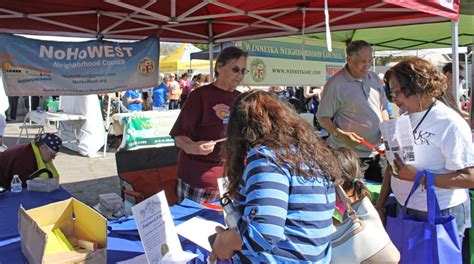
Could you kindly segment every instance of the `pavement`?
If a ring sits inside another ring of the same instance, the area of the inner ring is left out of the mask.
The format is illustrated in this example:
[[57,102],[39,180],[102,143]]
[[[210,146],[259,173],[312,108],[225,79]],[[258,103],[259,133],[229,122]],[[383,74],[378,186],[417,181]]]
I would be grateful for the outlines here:
[[[91,158],[82,156],[78,153],[65,148],[62,148],[55,159],[54,162],[60,176],[60,184],[67,190],[77,199],[85,203],[90,206],[96,205],[99,201],[98,196],[100,194],[113,192],[120,195],[120,183],[117,174],[115,155],[116,149],[107,149],[106,157],[102,157],[103,152],[98,153],[100,157]],[[4,136],[4,144],[8,147],[15,146],[20,133],[20,125],[22,125],[23,116],[17,116],[17,121],[9,122],[7,125]],[[30,138],[26,138],[24,130],[20,143],[24,143],[31,142],[37,130],[29,129]],[[52,128],[46,128],[46,132],[57,132],[53,126]]]

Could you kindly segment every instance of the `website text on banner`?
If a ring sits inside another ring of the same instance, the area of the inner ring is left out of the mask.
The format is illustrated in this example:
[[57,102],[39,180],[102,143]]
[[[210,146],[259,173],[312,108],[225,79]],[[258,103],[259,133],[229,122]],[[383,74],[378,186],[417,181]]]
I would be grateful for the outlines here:
[[8,96],[59,95],[81,95],[101,93],[107,93],[132,89],[148,88],[158,85],[158,67],[159,39],[155,37],[149,38],[142,41],[131,43],[104,41],[68,42],[44,41],[6,34],[0,34],[0,64],[3,74],[4,85]]
[[128,116],[123,117],[120,122],[124,125],[124,136],[120,148],[124,148],[128,150],[143,148],[157,147],[174,145],[174,139],[169,134],[179,114],[180,110],[169,110],[171,111],[156,112],[158,111],[138,112],[134,113]]
[[320,85],[324,85],[328,79],[340,70],[344,66],[345,60],[345,44],[341,43],[334,43],[333,51],[329,52],[326,47],[326,42],[312,39],[306,39],[303,46],[301,37],[284,37],[286,38],[272,39],[250,40],[237,43],[244,50],[249,54],[247,62],[247,68],[251,72],[246,75],[243,82],[247,85],[265,86],[270,85],[276,85],[297,86],[308,85],[313,86]]

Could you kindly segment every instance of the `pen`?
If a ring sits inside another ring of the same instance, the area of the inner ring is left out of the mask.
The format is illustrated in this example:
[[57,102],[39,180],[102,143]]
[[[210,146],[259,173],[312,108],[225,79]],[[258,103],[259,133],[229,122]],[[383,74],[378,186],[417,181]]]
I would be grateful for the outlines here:
[[363,139],[361,139],[361,143],[365,145],[373,150],[374,150],[380,154],[381,155],[385,155],[384,151],[380,150],[373,145]]
[[217,140],[213,141],[216,143],[222,142],[227,140],[227,138],[222,138]]

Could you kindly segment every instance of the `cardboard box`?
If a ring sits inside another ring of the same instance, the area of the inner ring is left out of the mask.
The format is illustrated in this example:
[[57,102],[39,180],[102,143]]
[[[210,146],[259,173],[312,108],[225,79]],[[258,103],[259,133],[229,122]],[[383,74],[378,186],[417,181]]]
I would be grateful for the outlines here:
[[[70,199],[50,204],[37,208],[26,210],[21,206],[19,210],[19,231],[21,238],[21,245],[23,253],[30,263],[85,263],[89,264],[96,263],[106,263],[107,247],[107,220],[97,212],[83,203],[71,197]],[[82,250],[78,250],[71,252],[64,252],[45,255],[45,249],[48,238],[47,233],[56,228],[60,228],[66,237],[98,242],[99,250],[93,252]]]

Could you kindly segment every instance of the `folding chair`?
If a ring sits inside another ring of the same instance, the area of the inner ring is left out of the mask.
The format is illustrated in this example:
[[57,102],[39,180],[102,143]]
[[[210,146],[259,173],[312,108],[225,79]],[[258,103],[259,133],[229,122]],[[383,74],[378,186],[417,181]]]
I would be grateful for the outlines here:
[[149,148],[134,150],[121,150],[115,153],[117,170],[120,181],[122,197],[124,201],[127,195],[133,197],[136,203],[137,203],[165,189],[165,192],[169,205],[176,204],[177,200],[176,194],[177,174],[177,170],[176,165],[179,152],[178,148],[174,146],[168,146],[170,147]]
[[23,131],[25,131],[27,140],[29,138],[29,134],[28,129],[37,129],[37,133],[34,135],[39,134],[40,134],[44,132],[44,126],[39,124],[35,124],[31,122],[30,117],[30,112],[28,112],[25,117],[22,125],[19,126],[20,130],[20,133],[17,139],[16,145],[17,144],[19,143],[23,133]]

